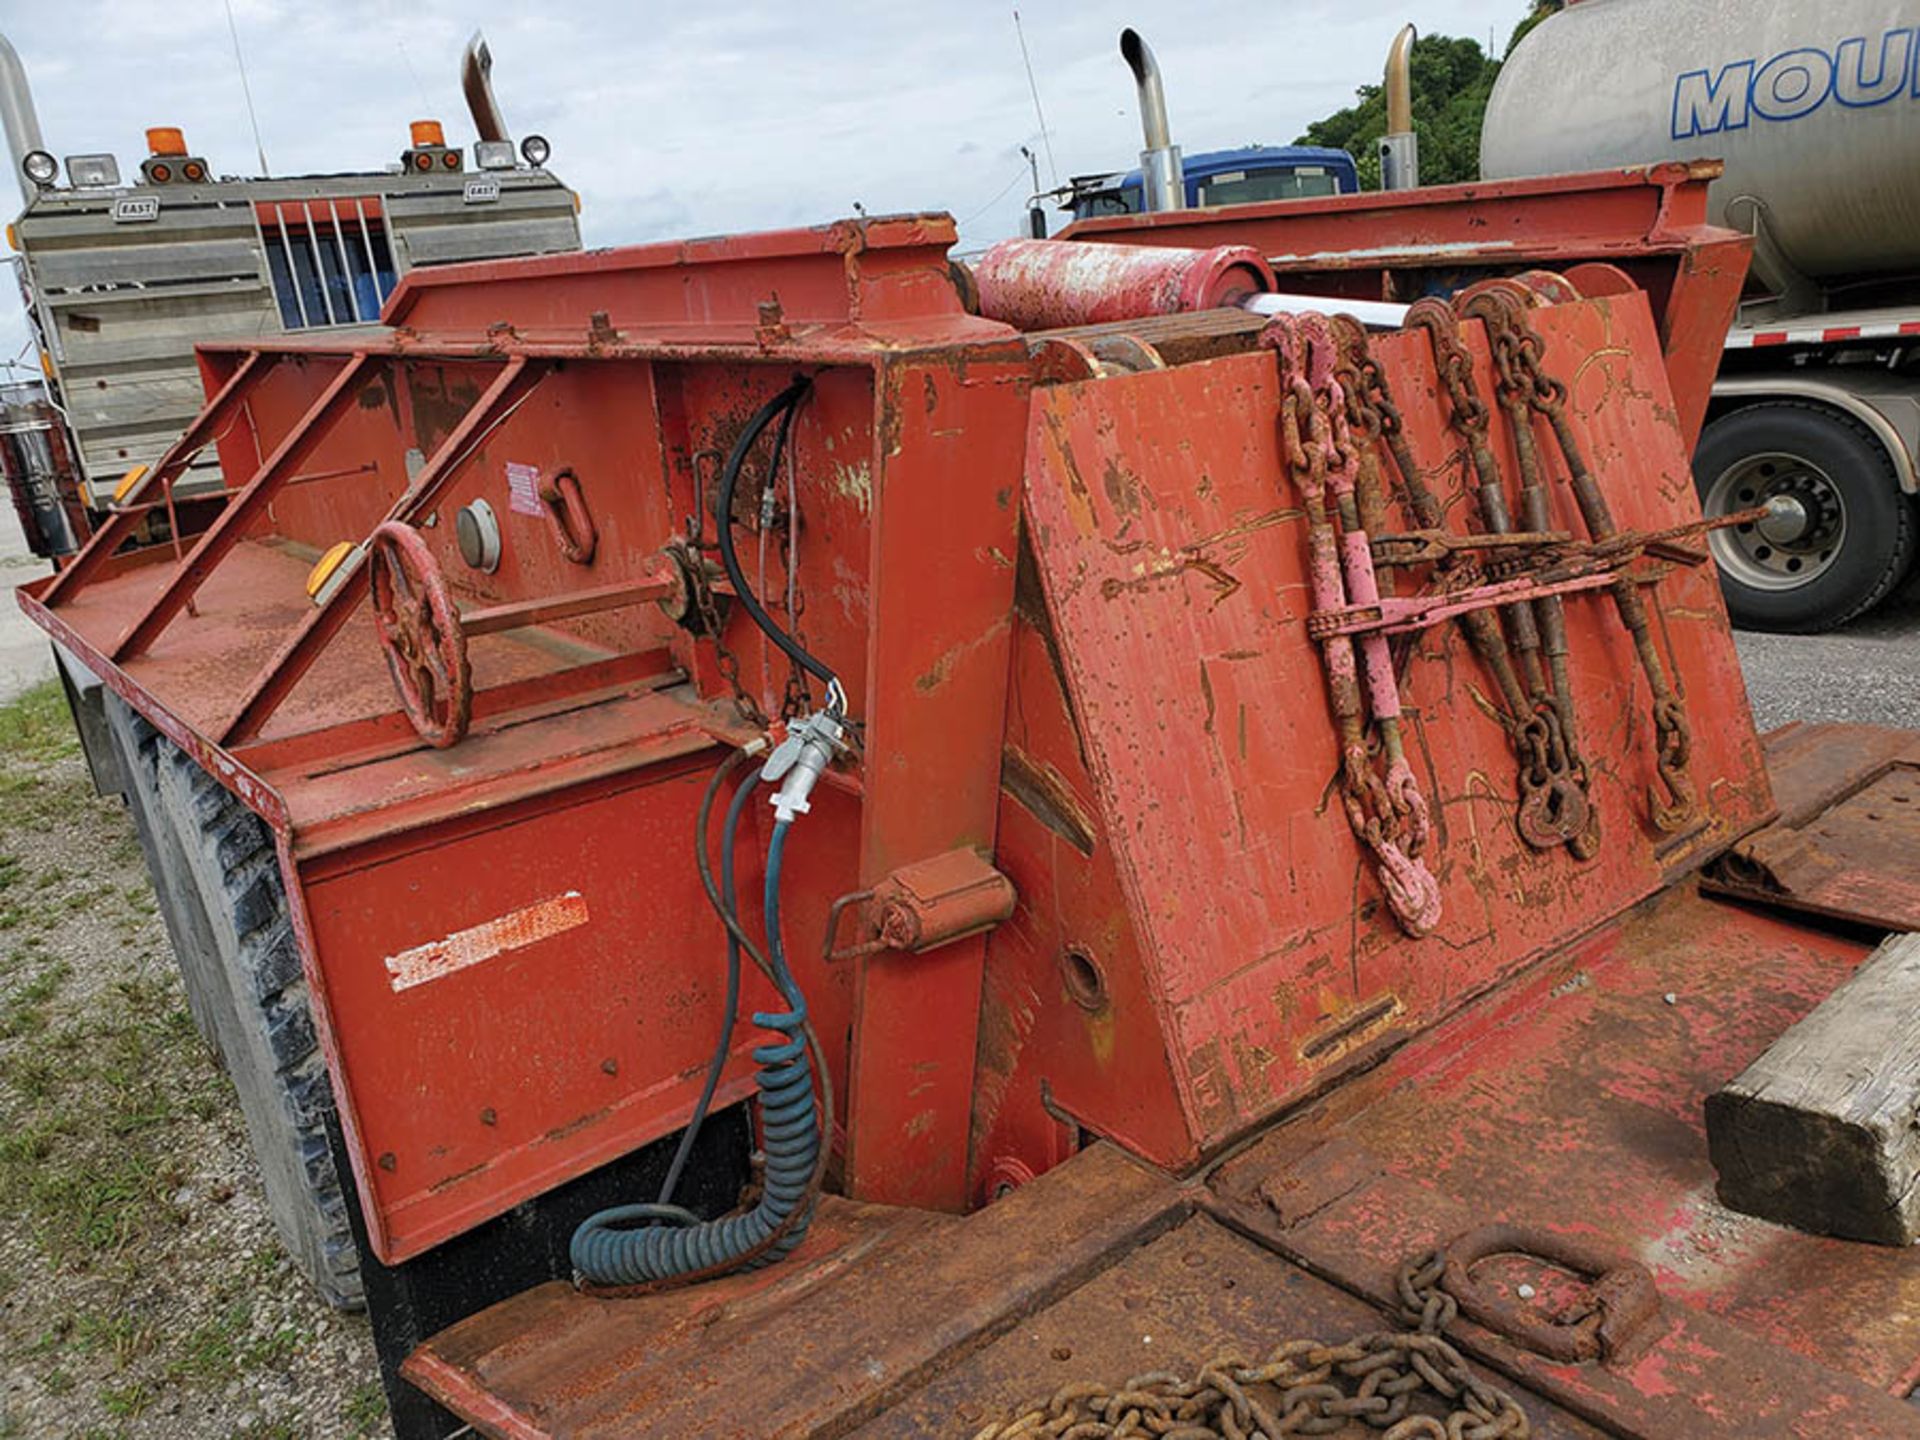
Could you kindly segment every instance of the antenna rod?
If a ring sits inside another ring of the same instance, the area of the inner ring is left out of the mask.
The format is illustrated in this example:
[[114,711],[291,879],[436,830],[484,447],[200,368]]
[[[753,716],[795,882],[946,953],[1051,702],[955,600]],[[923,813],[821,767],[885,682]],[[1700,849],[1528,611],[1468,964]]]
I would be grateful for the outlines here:
[[262,178],[270,176],[270,169],[264,148],[232,6],[232,0],[226,0],[225,9],[254,140]]
[[1036,112],[1042,142],[1047,154],[1050,177],[1055,185],[1059,183],[1057,170],[1051,145],[1050,133],[1046,123],[1019,12],[1015,8],[1013,18],[1025,69]]

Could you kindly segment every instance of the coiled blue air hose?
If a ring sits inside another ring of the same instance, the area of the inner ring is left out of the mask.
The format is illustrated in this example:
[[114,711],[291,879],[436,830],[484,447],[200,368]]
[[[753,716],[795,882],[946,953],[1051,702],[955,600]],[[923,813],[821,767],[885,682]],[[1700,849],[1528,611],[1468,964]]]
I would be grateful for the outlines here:
[[[744,1214],[703,1221],[676,1206],[632,1205],[609,1208],[590,1217],[575,1231],[570,1248],[572,1264],[589,1282],[605,1285],[635,1285],[721,1268],[758,1250],[748,1265],[757,1266],[784,1257],[803,1239],[812,1217],[794,1212],[806,1201],[821,1142],[805,1028],[807,1005],[786,963],[780,925],[780,885],[788,822],[774,826],[768,852],[765,885],[767,955],[775,984],[787,1009],[753,1014],[753,1023],[778,1038],[755,1048],[765,1161],[764,1187],[756,1205]],[[785,1225],[772,1245],[765,1242]]]

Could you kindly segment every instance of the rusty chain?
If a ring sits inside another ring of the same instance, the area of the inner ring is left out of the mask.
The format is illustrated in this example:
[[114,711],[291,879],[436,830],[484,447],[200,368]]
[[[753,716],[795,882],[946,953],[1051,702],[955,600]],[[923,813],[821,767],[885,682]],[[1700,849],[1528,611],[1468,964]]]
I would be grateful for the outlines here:
[[[1649,805],[1656,828],[1673,834],[1693,824],[1699,804],[1689,774],[1692,738],[1684,705],[1673,689],[1653,639],[1645,602],[1636,579],[1624,574],[1609,587],[1622,622],[1628,631],[1653,698],[1652,716],[1656,734],[1656,769],[1667,798],[1650,792]],[[1604,544],[1620,534],[1607,501],[1589,469],[1566,411],[1567,386],[1544,369],[1542,340],[1528,322],[1524,311],[1515,311],[1512,357],[1518,383],[1525,389],[1531,409],[1546,418],[1569,475],[1577,503],[1593,541]]]
[[710,640],[714,647],[717,669],[730,688],[733,703],[742,720],[756,728],[764,728],[767,718],[740,678],[740,661],[726,646],[723,636],[723,619],[706,564],[694,542],[690,542],[682,569],[686,577],[689,602],[698,619],[697,633]]
[[[1447,1266],[1444,1253],[1435,1251],[1406,1263],[1395,1278],[1401,1318],[1411,1330],[1364,1332],[1336,1345],[1308,1338],[1282,1342],[1257,1364],[1232,1351],[1215,1356],[1190,1377],[1164,1370],[1135,1375],[1117,1386],[1072,1381],[973,1434],[972,1440],[1265,1440],[1336,1433],[1356,1419],[1384,1433],[1384,1440],[1530,1440],[1532,1423],[1511,1392],[1477,1377],[1442,1333],[1455,1317],[1458,1304],[1440,1285]],[[1429,1410],[1414,1409],[1421,1398],[1429,1400]]]
[[[1368,535],[1384,534],[1388,528],[1388,513],[1378,451],[1386,432],[1387,421],[1382,402],[1383,388],[1376,383],[1370,385],[1362,365],[1370,359],[1364,327],[1350,315],[1338,314],[1326,319],[1337,348],[1334,373],[1343,393],[1350,429],[1355,437],[1355,492],[1357,499],[1356,521]],[[1388,588],[1383,576],[1382,591]],[[1396,410],[1393,421],[1400,423]]]
[[[1548,689],[1540,661],[1541,639],[1530,604],[1518,601],[1502,608],[1505,625],[1490,612],[1474,612],[1461,619],[1471,642],[1492,673],[1504,704],[1502,722],[1519,765],[1516,822],[1523,839],[1538,849],[1567,844],[1587,828],[1590,810],[1584,789],[1574,779],[1558,706]],[[1447,397],[1449,427],[1462,438],[1486,531],[1497,537],[1514,531],[1498,466],[1489,441],[1490,411],[1474,385],[1471,357],[1458,339],[1456,316],[1444,301],[1423,298],[1408,309],[1407,328],[1424,330],[1432,347],[1438,376]],[[1442,579],[1443,584],[1476,583],[1485,578],[1483,566],[1462,566]],[[1520,670],[1515,669],[1513,651],[1520,652]]]
[[[1530,532],[1547,532],[1552,526],[1548,488],[1533,429],[1530,385],[1521,368],[1526,300],[1505,289],[1489,287],[1465,298],[1461,313],[1481,319],[1488,333],[1495,371],[1496,399],[1507,418],[1521,480],[1521,521]],[[1582,861],[1599,853],[1599,810],[1592,800],[1590,771],[1580,751],[1571,679],[1564,605],[1558,596],[1544,596],[1531,604],[1549,674],[1529,676],[1536,706],[1550,713],[1564,755],[1566,775],[1585,801],[1585,824],[1567,833],[1569,851]]]
[[[1387,778],[1376,774],[1367,744],[1364,700],[1355,646],[1348,637],[1336,636],[1323,643],[1322,652],[1340,743],[1342,805],[1352,830],[1374,855],[1387,902],[1402,927],[1415,936],[1428,933],[1439,920],[1439,886],[1417,854],[1429,834],[1429,816],[1405,757],[1397,722],[1397,703],[1375,717],[1388,757]],[[1263,331],[1262,344],[1276,353],[1281,377],[1281,431],[1286,464],[1307,508],[1311,581],[1316,608],[1327,609],[1345,603],[1346,583],[1338,536],[1327,502],[1330,491],[1350,505],[1355,451],[1344,395],[1335,376],[1333,335],[1323,326],[1299,326],[1288,317],[1275,317]],[[1391,662],[1382,644],[1373,660],[1376,695],[1392,686]],[[1349,534],[1364,546],[1364,531]]]

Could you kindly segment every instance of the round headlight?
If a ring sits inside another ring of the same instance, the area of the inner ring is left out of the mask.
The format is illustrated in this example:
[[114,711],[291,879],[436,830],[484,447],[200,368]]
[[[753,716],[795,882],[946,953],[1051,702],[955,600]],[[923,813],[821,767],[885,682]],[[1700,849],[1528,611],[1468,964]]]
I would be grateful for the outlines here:
[[26,154],[22,159],[22,169],[29,179],[41,186],[51,185],[56,178],[58,169],[55,157],[43,150],[35,150]]
[[520,153],[530,166],[537,168],[544,166],[550,154],[550,145],[546,138],[537,134],[528,134],[521,142]]

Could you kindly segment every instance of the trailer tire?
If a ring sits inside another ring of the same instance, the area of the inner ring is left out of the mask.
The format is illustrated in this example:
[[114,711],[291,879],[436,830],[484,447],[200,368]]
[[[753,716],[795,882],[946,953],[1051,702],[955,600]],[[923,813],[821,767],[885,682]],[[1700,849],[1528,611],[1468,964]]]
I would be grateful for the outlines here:
[[365,1305],[359,1260],[327,1129],[336,1102],[316,1036],[297,940],[292,928],[274,840],[266,825],[187,755],[116,698],[110,707],[123,758],[130,760],[129,800],[196,1019],[235,1086],[274,1224],[288,1253],[332,1306],[352,1310]]
[[105,703],[107,728],[123,782],[122,794],[133,823],[196,1029],[216,1060],[225,1068],[215,1016],[215,998],[223,988],[217,972],[217,954],[210,926],[191,886],[185,860],[171,827],[159,812],[158,757],[162,738],[154,726],[115,695],[108,694]]
[[1866,427],[1826,407],[1791,401],[1770,401],[1740,408],[1709,423],[1696,450],[1693,470],[1704,513],[1711,517],[1775,501],[1786,512],[1765,522],[1710,533],[1709,542],[1731,618],[1738,627],[1789,633],[1815,633],[1835,628],[1873,608],[1902,582],[1913,565],[1917,536],[1912,504],[1900,489],[1890,457]]

